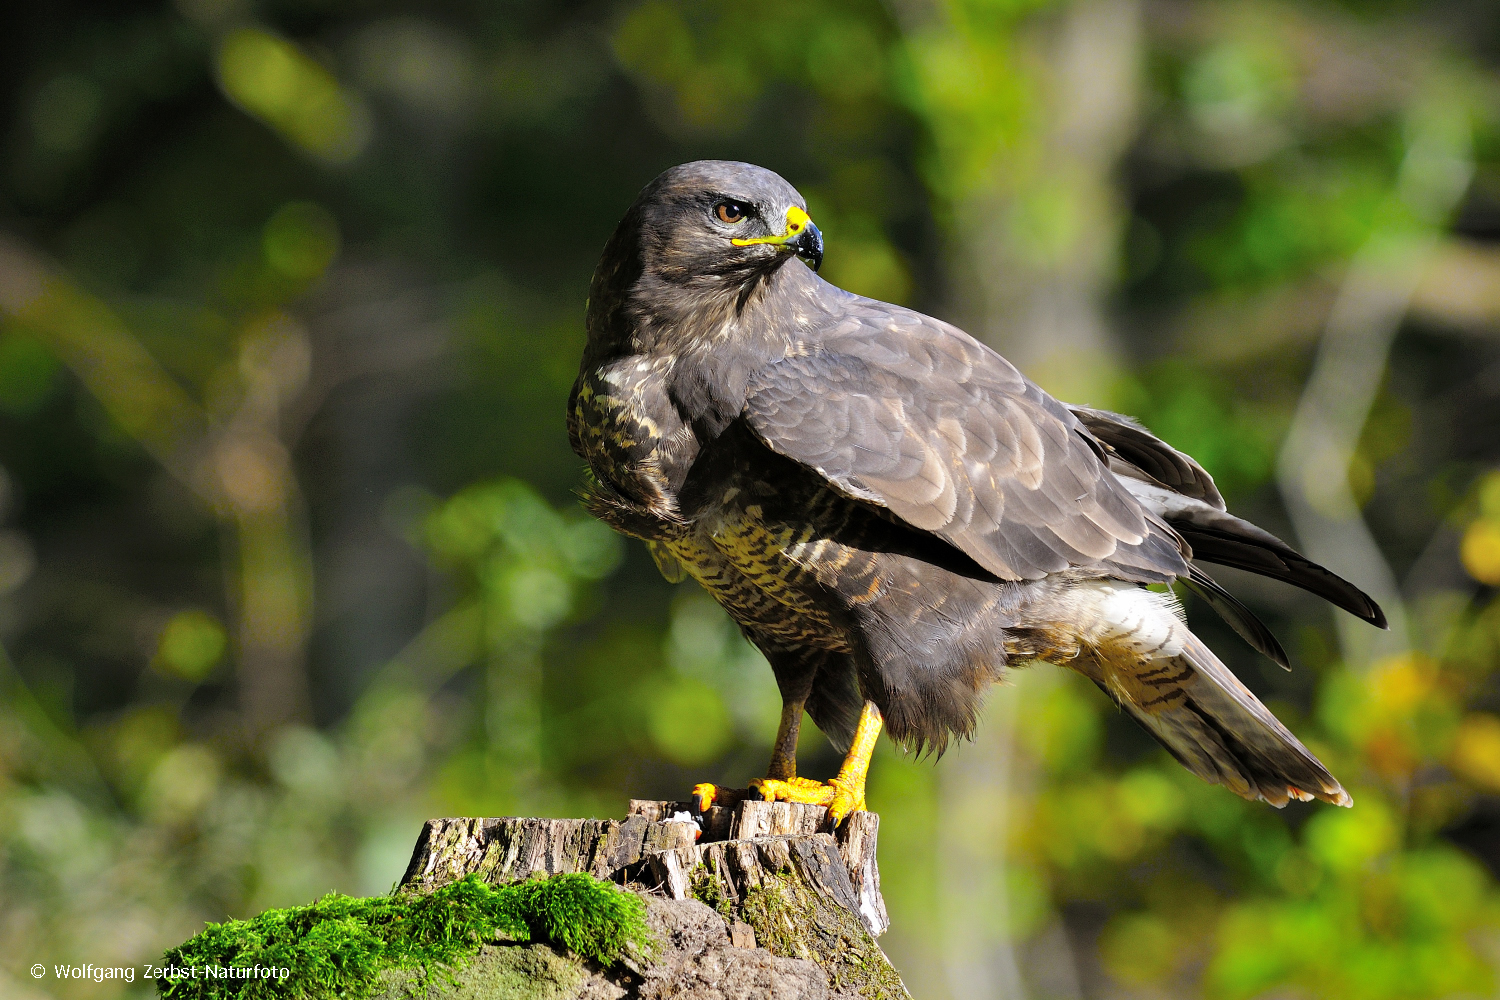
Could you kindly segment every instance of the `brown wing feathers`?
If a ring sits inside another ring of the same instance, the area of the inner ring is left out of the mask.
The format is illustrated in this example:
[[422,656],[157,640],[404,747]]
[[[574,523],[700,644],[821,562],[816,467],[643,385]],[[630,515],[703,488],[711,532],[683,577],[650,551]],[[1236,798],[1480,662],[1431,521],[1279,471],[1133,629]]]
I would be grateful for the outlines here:
[[[1258,650],[1285,666],[1285,652],[1261,622],[1201,571],[1191,578],[1173,534],[1186,541],[1194,557],[1254,571],[1302,587],[1379,626],[1385,623],[1377,605],[1359,590],[1257,527],[1228,514],[1212,478],[1194,459],[1164,443],[1131,419],[1105,411],[1057,404],[997,355],[952,328],[916,314],[886,314],[840,325],[814,349],[769,366],[751,379],[745,413],[749,425],[773,450],[812,467],[849,496],[886,507],[912,526],[939,534],[1002,579],[1036,579],[1077,565],[1101,564],[1141,583],[1180,577]],[[1155,531],[1140,506],[1160,518]]]
[[943,537],[1001,579],[1036,579],[1077,566],[1094,565],[1140,582],[1167,581],[1187,571],[1173,533],[1152,522],[1077,430],[1073,415],[1015,372],[1008,363],[959,332],[924,318],[908,327],[862,327],[862,335],[824,339],[813,349],[765,367],[751,379],[745,413],[749,426],[774,451],[810,466],[846,495],[888,508],[905,522]]
[[[1191,546],[1193,558],[1249,571],[1297,586],[1381,628],[1387,628],[1386,618],[1376,602],[1354,585],[1301,554],[1274,535],[1229,513],[1211,477],[1195,460],[1160,440],[1129,417],[1100,410],[1073,406],[1073,413],[1109,450],[1111,467],[1135,496],[1147,508],[1171,525]],[[1244,622],[1224,615],[1242,636]]]
[[1128,476],[1142,475],[1177,494],[1202,501],[1222,511],[1226,506],[1210,474],[1193,458],[1163,442],[1130,417],[1092,408],[1074,406],[1070,409],[1095,438],[1108,448],[1115,462],[1123,461],[1132,468],[1117,470]]

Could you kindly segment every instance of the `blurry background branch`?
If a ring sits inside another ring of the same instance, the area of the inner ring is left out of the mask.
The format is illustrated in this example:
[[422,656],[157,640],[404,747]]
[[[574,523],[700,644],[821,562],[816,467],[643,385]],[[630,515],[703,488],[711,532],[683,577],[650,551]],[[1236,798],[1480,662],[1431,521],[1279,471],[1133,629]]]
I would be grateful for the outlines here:
[[201,480],[198,453],[207,433],[207,416],[136,340],[107,305],[86,292],[13,238],[0,235],[0,307],[9,321],[25,324],[46,336],[53,347],[125,431],[135,437],[168,471],[190,485]]
[[[1249,296],[1240,290],[1203,297],[1176,319],[1177,347],[1220,360],[1233,362],[1258,355],[1273,346],[1296,350],[1318,339],[1326,329],[1329,313],[1341,287],[1339,276],[1319,274],[1300,284],[1281,285]],[[1460,335],[1479,338],[1500,337],[1500,251],[1486,243],[1438,234],[1428,252],[1409,301],[1409,313]]]
[[270,314],[244,330],[230,384],[219,386],[221,412],[214,419],[162,368],[110,308],[13,239],[0,237],[0,309],[8,320],[38,334],[99,401],[121,429],[138,441],[166,470],[201,497],[232,532],[238,570],[229,597],[238,614],[239,684],[246,735],[253,739],[288,721],[306,718],[310,709],[303,661],[310,613],[311,559],[288,453],[279,437],[282,407],[300,393],[309,372],[308,344],[299,327],[285,314]]
[[1395,575],[1365,523],[1349,481],[1348,471],[1386,370],[1391,345],[1438,248],[1438,232],[1446,225],[1473,178],[1472,131],[1465,102],[1441,87],[1420,94],[1406,115],[1406,149],[1391,197],[1374,232],[1352,260],[1329,313],[1311,373],[1281,451],[1278,470],[1281,488],[1304,552],[1349,579],[1356,579],[1384,607],[1390,626],[1389,633],[1379,636],[1342,614],[1335,617],[1346,660],[1366,667],[1380,654],[1401,653],[1411,648],[1404,602]]

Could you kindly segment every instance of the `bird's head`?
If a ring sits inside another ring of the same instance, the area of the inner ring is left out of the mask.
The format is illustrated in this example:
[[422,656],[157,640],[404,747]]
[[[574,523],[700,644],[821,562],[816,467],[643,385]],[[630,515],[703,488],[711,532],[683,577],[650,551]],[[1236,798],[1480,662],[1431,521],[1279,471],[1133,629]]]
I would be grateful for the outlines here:
[[705,160],[688,163],[667,170],[644,189],[616,235],[634,237],[643,270],[669,283],[736,285],[775,271],[796,255],[817,271],[823,257],[822,234],[809,218],[802,195],[775,172],[747,163]]

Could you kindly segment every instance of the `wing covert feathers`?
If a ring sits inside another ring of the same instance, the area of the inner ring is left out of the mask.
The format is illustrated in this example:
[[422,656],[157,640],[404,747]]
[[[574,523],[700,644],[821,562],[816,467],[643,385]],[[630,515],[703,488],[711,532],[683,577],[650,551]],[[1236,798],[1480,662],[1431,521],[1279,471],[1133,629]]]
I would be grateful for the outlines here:
[[851,296],[843,321],[812,347],[764,367],[750,379],[744,415],[749,427],[773,450],[811,468],[847,496],[888,509],[910,525],[943,538],[1002,580],[1032,580],[1087,565],[1133,580],[1164,581],[1186,572],[1185,561],[1171,532],[1151,522],[1133,496],[1108,468],[1102,448],[1086,433],[1073,413],[1027,380],[1003,358],[955,328],[911,311]]

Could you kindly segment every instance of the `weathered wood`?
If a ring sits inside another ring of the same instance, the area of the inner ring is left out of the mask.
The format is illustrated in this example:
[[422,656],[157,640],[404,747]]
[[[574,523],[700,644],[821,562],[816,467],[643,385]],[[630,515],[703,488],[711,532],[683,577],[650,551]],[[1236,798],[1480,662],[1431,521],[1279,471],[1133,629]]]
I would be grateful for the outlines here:
[[877,859],[879,816],[874,812],[860,811],[850,815],[836,831],[835,835],[858,901],[858,913],[865,926],[877,937],[889,929],[890,923],[880,887],[880,877]]
[[[872,935],[880,936],[890,925],[881,893],[876,851],[879,816],[857,811],[834,830],[823,806],[733,798],[730,806],[716,806],[695,818],[691,803],[632,799],[626,820],[507,818],[447,818],[426,822],[401,885],[429,890],[475,873],[496,885],[525,878],[534,873],[588,872],[602,878],[623,882],[635,878],[642,863],[659,851],[725,842],[832,832],[852,888],[852,909]],[[666,883],[668,868],[657,863],[652,877],[676,898],[685,898],[685,883]]]
[[738,948],[753,949],[757,947],[754,930],[751,925],[741,920],[735,919],[729,927],[731,945]]
[[632,800],[625,820],[506,818],[452,818],[427,821],[401,885],[426,892],[474,873],[496,885],[523,879],[537,873],[585,872],[681,903],[692,900],[710,905],[724,921],[726,940],[732,948],[769,951],[772,957],[816,962],[828,974],[829,995],[908,998],[900,979],[873,939],[889,927],[876,862],[878,815],[856,812],[834,829],[824,807],[754,799],[732,791],[701,815],[685,802]]
[[832,985],[846,986],[863,995],[904,997],[899,977],[875,942],[834,836],[823,832],[766,836],[681,847],[649,853],[644,863],[645,884],[675,899],[697,899],[711,906],[733,925],[743,922],[753,930],[753,940],[776,956],[812,960],[827,971]]
[[525,878],[534,873],[588,872],[600,878],[619,880],[622,872],[649,852],[692,844],[698,831],[692,822],[652,822],[641,816],[632,816],[623,821],[603,820],[515,818],[449,818],[428,820],[424,827],[401,885],[428,891],[475,873],[497,885]]
[[[727,807],[716,806],[704,813],[701,821],[704,829],[699,845],[722,841],[747,840],[770,836],[801,835],[832,832],[846,865],[857,903],[854,909],[871,934],[879,936],[889,928],[889,920],[881,892],[877,856],[878,814],[860,811],[852,814],[836,829],[829,820],[826,807],[786,802],[767,802],[746,798],[744,792],[720,789],[720,798],[730,800]],[[628,814],[658,821],[677,816],[692,816],[693,803],[649,800],[631,800]]]

